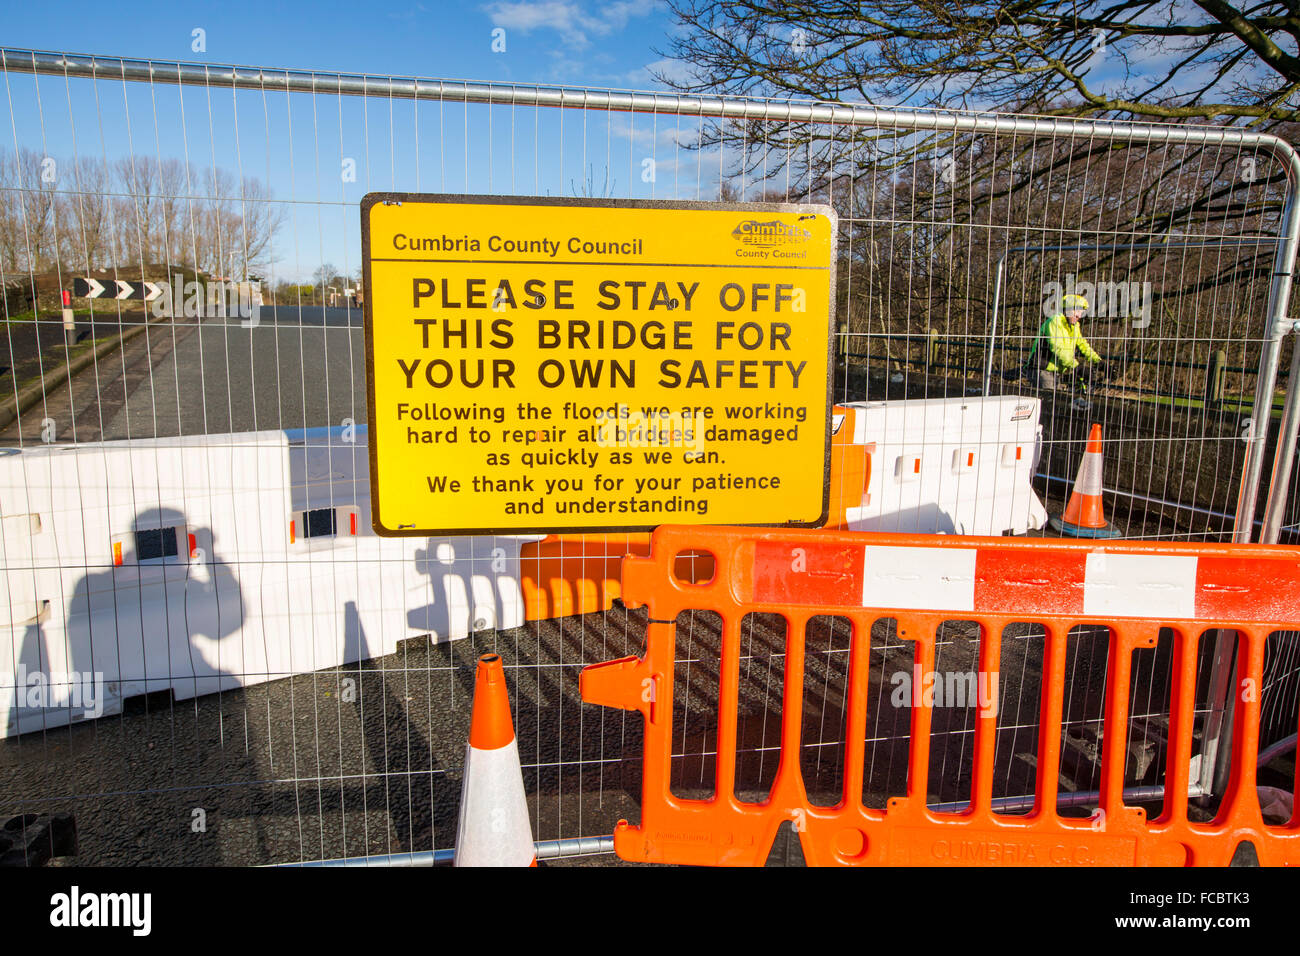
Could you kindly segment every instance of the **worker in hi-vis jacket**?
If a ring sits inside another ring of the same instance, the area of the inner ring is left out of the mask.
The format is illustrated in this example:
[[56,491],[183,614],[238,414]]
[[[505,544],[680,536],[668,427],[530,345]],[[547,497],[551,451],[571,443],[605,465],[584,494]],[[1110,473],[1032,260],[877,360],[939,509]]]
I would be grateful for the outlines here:
[[[1087,381],[1075,375],[1081,364],[1075,355],[1078,350],[1090,365],[1104,366],[1104,360],[1087,342],[1080,327],[1080,321],[1089,305],[1084,297],[1072,294],[1062,297],[1062,311],[1045,320],[1040,327],[1026,364],[1034,368],[1037,353],[1037,382],[1040,389],[1055,389],[1060,384],[1062,375],[1070,376],[1086,391]],[[1080,399],[1080,404],[1086,404],[1086,400]]]

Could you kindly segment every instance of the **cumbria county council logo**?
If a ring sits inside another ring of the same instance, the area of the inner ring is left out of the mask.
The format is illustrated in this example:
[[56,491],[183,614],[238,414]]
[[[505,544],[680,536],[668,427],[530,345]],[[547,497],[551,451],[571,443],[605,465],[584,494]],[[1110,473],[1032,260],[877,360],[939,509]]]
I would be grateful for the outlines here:
[[805,242],[811,238],[811,233],[796,224],[782,222],[778,220],[763,222],[752,220],[744,220],[738,224],[732,232],[732,237],[743,244],[765,248]]

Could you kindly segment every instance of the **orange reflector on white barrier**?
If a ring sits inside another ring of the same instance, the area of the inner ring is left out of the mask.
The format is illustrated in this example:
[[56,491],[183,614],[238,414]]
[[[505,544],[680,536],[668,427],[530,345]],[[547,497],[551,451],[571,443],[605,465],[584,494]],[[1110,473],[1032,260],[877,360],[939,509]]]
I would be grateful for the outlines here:
[[899,481],[914,481],[920,478],[922,471],[922,456],[918,455],[900,456],[896,459],[895,468],[895,478]]
[[976,467],[977,457],[977,450],[970,448],[960,448],[953,451],[952,462],[952,473],[956,475],[974,471]]

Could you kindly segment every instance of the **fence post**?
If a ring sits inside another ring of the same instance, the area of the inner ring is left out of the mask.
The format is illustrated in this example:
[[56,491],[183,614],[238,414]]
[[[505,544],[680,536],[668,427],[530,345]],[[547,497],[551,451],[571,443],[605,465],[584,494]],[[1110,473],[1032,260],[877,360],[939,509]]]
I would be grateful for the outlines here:
[[1218,409],[1223,401],[1227,359],[1226,351],[1221,349],[1211,353],[1206,375],[1204,404],[1207,409]]
[[926,364],[927,371],[933,371],[938,362],[939,344],[939,331],[932,327],[928,331],[928,338]]
[[848,331],[849,326],[847,321],[842,321],[838,324],[837,345],[837,349],[840,360],[847,366],[849,360],[848,345],[849,340]]

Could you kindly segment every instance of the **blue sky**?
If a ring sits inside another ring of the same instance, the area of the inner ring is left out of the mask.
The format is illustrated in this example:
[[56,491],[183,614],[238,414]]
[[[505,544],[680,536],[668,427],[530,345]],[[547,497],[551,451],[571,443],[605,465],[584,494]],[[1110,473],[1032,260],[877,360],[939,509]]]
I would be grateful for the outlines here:
[[[274,279],[305,279],[324,261],[352,274],[360,271],[358,201],[369,191],[391,191],[709,199],[740,157],[690,149],[698,130],[689,118],[568,110],[470,106],[385,99],[223,90],[6,74],[0,97],[0,153],[24,149],[65,162],[72,157],[178,159],[267,183],[284,218],[268,273]],[[667,48],[674,21],[663,0],[491,0],[487,2],[395,4],[342,2],[293,5],[235,0],[218,4],[144,3],[114,4],[33,0],[7,5],[0,46],[104,55],[357,73],[634,89],[663,89],[654,72],[683,76],[687,67],[655,52]],[[1102,87],[1124,81],[1120,62],[1102,56],[1090,78]],[[1168,49],[1137,58],[1149,75],[1164,75],[1177,56]],[[764,185],[752,179],[738,183],[745,198],[757,198]],[[1179,78],[1182,85],[1200,79],[1194,70]]]
[[[219,3],[129,2],[109,4],[46,0],[7,4],[1,41],[6,46],[114,55],[329,70],[509,81],[645,88],[654,84],[646,68],[661,59],[651,47],[662,47],[672,21],[666,5],[656,0],[620,0],[610,3],[570,0],[404,4],[339,2],[288,4],[235,0]],[[206,54],[192,51],[192,30],[206,30]],[[492,52],[493,29],[505,29],[505,52]]]
[[[717,189],[718,163],[678,150],[676,138],[690,123],[593,111],[488,109],[372,98],[269,94],[9,75],[0,94],[0,150],[28,149],[63,162],[74,156],[176,158],[262,180],[286,214],[270,272],[274,278],[305,279],[324,261],[353,274],[360,268],[357,203],[366,192],[378,190],[672,198],[705,195]],[[55,1],[10,7],[0,41],[6,47],[128,57],[390,75],[661,90],[651,70],[674,67],[653,50],[666,44],[672,16],[658,0],[630,0],[607,4],[553,0],[530,2],[287,5],[243,2],[212,4],[136,3],[113,6]],[[653,178],[644,177],[648,158],[655,162]],[[196,50],[196,30],[202,30],[202,50]]]

